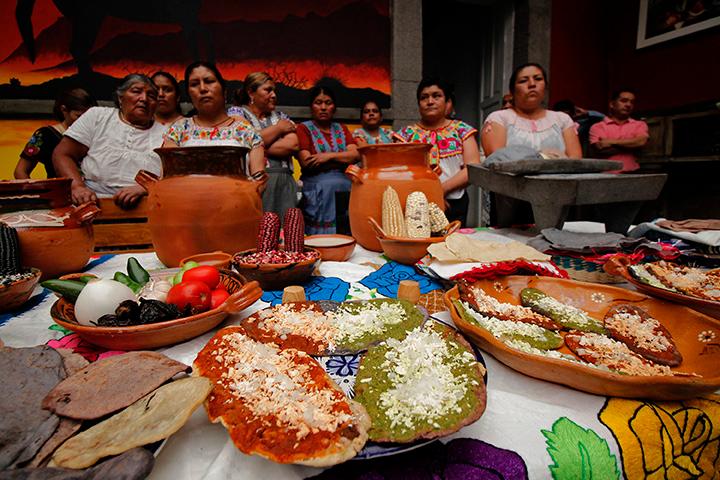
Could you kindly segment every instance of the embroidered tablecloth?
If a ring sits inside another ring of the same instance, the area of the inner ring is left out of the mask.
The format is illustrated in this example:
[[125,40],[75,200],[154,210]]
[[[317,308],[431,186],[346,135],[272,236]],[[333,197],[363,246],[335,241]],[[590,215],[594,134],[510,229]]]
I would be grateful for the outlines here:
[[[480,420],[452,435],[414,450],[388,457],[351,461],[327,470],[276,464],[259,457],[244,455],[232,444],[223,426],[209,422],[203,408],[198,409],[185,426],[168,440],[159,453],[150,478],[171,480],[206,479],[342,478],[347,479],[421,478],[436,479],[571,479],[654,478],[661,479],[717,478],[720,474],[720,396],[712,395],[682,402],[641,401],[595,396],[521,375],[484,353],[488,374],[486,411]],[[395,297],[400,279],[419,280],[421,293],[436,296],[441,285],[429,277],[358,246],[349,262],[322,262],[314,278],[305,286],[308,299],[364,299],[383,296]],[[54,324],[48,312],[56,297],[39,287],[20,311],[0,314],[0,337],[8,346],[19,347],[47,344],[57,348],[72,348],[91,360],[118,353],[96,348]],[[214,332],[209,332],[188,342],[158,351],[189,365]],[[111,277],[115,271],[124,269],[129,254],[94,258],[85,269],[101,277]],[[265,292],[261,300],[242,312],[229,318],[223,325],[235,324],[258,309],[280,302],[281,292]],[[154,254],[135,254],[147,269],[163,268]],[[449,312],[440,311],[434,317],[451,323]]]

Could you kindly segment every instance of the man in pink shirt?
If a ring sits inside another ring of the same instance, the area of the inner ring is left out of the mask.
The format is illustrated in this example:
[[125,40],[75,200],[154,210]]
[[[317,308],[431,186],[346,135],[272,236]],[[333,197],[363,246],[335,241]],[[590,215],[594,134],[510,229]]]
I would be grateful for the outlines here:
[[589,135],[590,144],[595,155],[601,158],[606,158],[623,162],[622,172],[627,172],[639,169],[636,152],[647,143],[649,137],[647,124],[642,121],[635,120],[630,117],[634,109],[635,96],[632,91],[625,89],[614,93],[609,104],[609,114],[601,121],[595,124],[590,128]]

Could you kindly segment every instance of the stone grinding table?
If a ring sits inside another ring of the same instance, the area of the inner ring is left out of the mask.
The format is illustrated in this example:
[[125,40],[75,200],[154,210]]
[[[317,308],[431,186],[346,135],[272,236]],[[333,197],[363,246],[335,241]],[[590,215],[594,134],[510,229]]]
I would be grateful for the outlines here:
[[598,215],[605,220],[606,231],[626,233],[644,201],[653,200],[658,197],[667,179],[667,174],[557,173],[551,174],[537,174],[524,176],[491,170],[479,165],[468,165],[469,182],[482,188],[513,198],[526,201],[531,204],[536,225],[539,229],[554,227],[561,229],[571,206],[578,205],[597,205]]

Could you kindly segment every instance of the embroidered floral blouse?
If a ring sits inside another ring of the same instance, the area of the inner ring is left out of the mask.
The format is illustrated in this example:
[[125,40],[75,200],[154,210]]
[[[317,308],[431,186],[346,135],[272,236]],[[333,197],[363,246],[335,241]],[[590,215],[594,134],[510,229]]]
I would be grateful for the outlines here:
[[[441,171],[440,180],[442,182],[456,175],[463,167],[463,142],[477,133],[477,129],[459,120],[452,120],[447,126],[433,130],[426,129],[417,124],[404,127],[393,135],[396,140],[406,143],[427,143],[433,145],[430,154],[432,164],[439,164]],[[464,192],[464,187],[447,193],[445,198],[452,199],[460,199]]]
[[227,146],[242,146],[250,149],[263,144],[262,139],[249,122],[238,117],[233,117],[233,122],[226,126],[212,127],[203,127],[196,124],[193,118],[182,118],[171,125],[167,131],[164,138],[182,147],[195,146],[210,146],[214,145]]
[[353,131],[352,135],[355,140],[360,139],[364,140],[367,144],[384,144],[393,142],[393,131],[389,129],[384,127],[380,127],[378,132],[378,136],[374,137],[367,132],[364,128],[360,127]]

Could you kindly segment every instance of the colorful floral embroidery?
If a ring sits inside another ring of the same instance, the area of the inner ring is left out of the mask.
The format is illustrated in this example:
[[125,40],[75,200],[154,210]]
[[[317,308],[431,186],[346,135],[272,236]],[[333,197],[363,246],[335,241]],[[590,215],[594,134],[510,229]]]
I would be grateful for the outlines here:
[[313,121],[307,121],[303,123],[310,133],[315,150],[319,153],[336,152],[342,152],[347,150],[347,143],[343,129],[341,124],[335,122],[331,123],[331,130],[330,130],[332,145],[328,144],[327,140],[323,134]]
[[435,130],[427,130],[417,125],[408,126],[398,131],[394,136],[397,140],[407,143],[427,143],[433,145],[430,153],[432,164],[438,164],[440,158],[447,158],[462,155],[463,149],[463,142],[468,138],[478,132],[475,128],[459,120],[453,120],[445,127]]
[[173,124],[168,130],[166,134],[166,138],[181,146],[193,140],[210,141],[235,141],[241,146],[252,148],[262,143],[262,140],[254,130],[251,124],[242,118],[235,117],[235,121],[228,126],[209,128],[199,126],[190,118],[183,119]]
[[720,395],[709,396],[676,402],[662,402],[640,401],[610,397],[599,414],[599,420],[611,430],[620,447],[625,477],[629,480],[653,478],[662,479],[712,479],[720,476]]
[[378,133],[378,137],[374,137],[369,134],[364,128],[358,128],[354,130],[352,136],[357,139],[363,139],[366,143],[371,144],[383,144],[392,143],[392,138],[393,134],[392,130],[380,126]]

